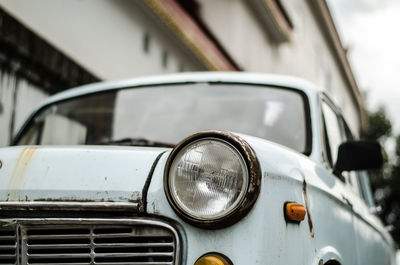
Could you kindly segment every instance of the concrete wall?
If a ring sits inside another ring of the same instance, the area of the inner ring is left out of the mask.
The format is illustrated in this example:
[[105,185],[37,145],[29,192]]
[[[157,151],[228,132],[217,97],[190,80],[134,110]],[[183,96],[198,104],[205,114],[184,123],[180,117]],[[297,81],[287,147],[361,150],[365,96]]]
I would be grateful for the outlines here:
[[[358,134],[360,126],[360,118],[357,106],[351,95],[350,88],[347,84],[336,60],[324,35],[313,14],[309,4],[303,0],[287,0],[282,2],[294,26],[291,36],[291,41],[280,44],[275,43],[267,33],[263,26],[252,10],[248,0],[198,0],[201,4],[202,17],[218,38],[226,49],[244,70],[249,71],[274,73],[291,75],[304,78],[312,82],[328,93],[343,111],[345,117],[354,133]],[[224,9],[223,16],[220,11]]]
[[12,74],[4,72],[0,72],[0,146],[8,145],[10,140],[14,135],[18,128],[20,128],[29,115],[41,101],[43,101],[48,95],[38,88],[28,83],[26,80],[18,78]]
[[[155,20],[150,17],[137,1],[123,0],[42,0],[29,1],[25,0],[0,0],[0,6],[25,25],[66,54],[93,74],[104,80],[125,78],[146,75],[182,71],[203,70],[201,64],[190,54],[184,51]],[[144,37],[149,35],[149,52],[144,52]]]

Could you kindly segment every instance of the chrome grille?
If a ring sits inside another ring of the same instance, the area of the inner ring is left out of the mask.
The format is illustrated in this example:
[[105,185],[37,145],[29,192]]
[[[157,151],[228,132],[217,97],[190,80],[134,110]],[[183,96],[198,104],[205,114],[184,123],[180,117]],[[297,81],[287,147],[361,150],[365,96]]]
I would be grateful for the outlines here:
[[0,230],[0,264],[35,265],[65,265],[70,264],[91,265],[96,264],[119,265],[140,264],[147,265],[164,264],[168,265],[179,264],[180,254],[180,243],[178,234],[172,227],[163,222],[151,219],[125,220],[111,220],[97,219],[97,221],[91,220],[84,220],[76,221],[68,220],[53,222],[39,220],[31,221],[27,220],[19,221],[13,221],[15,229]]
[[5,264],[16,264],[17,260],[17,240],[16,229],[14,228],[1,228],[0,226],[0,264],[4,265]]

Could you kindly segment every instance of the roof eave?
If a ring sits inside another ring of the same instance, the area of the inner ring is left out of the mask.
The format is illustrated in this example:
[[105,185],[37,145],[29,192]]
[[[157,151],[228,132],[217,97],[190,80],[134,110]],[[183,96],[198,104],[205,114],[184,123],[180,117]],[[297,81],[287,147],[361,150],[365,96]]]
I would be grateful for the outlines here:
[[307,1],[311,6],[316,16],[323,23],[319,23],[329,40],[329,42],[341,67],[340,68],[343,72],[346,81],[351,89],[351,93],[356,104],[358,106],[361,124],[361,132],[366,130],[367,126],[367,114],[365,109],[364,102],[356,81],[345,51],[342,44],[340,37],[336,28],[328,6],[325,0],[316,0],[312,1]]

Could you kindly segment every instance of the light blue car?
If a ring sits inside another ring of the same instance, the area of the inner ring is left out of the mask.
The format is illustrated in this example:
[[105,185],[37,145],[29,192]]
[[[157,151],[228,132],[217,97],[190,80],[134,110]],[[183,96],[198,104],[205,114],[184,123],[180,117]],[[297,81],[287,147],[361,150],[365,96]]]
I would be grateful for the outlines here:
[[372,212],[374,205],[365,169],[379,167],[383,161],[378,143],[355,140],[340,111],[328,96],[310,83],[292,77],[244,73],[186,73],[95,84],[69,90],[48,98],[29,118],[16,137],[13,146],[0,149],[0,264],[64,264],[147,264],[246,265],[253,264],[362,265],[395,264],[394,242],[380,221]]

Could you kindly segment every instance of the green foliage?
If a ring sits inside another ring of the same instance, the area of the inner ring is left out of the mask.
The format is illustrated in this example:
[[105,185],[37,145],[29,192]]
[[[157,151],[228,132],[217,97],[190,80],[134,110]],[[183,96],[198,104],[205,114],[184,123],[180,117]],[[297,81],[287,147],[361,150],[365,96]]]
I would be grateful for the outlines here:
[[[386,225],[390,225],[394,227],[392,234],[395,240],[399,245],[400,241],[400,135],[395,138],[396,145],[394,154],[390,154],[384,153],[384,165],[382,169],[374,170],[369,171],[371,185],[378,205],[382,206],[382,211],[380,214],[381,219]],[[368,139],[380,141],[383,146],[386,143],[388,139],[392,137],[392,125],[385,111],[384,107],[380,107],[377,111],[368,113],[369,127],[364,137]],[[395,159],[389,159],[389,157],[393,157]]]
[[[399,134],[396,138],[396,144],[395,155],[398,157],[396,158],[400,158],[400,136]],[[398,160],[397,163],[399,162]]]
[[364,137],[368,139],[377,140],[388,137],[391,135],[392,131],[392,126],[391,122],[387,117],[386,111],[385,111],[384,107],[381,106],[376,112],[368,113],[368,118],[369,128],[367,132],[365,133]]

